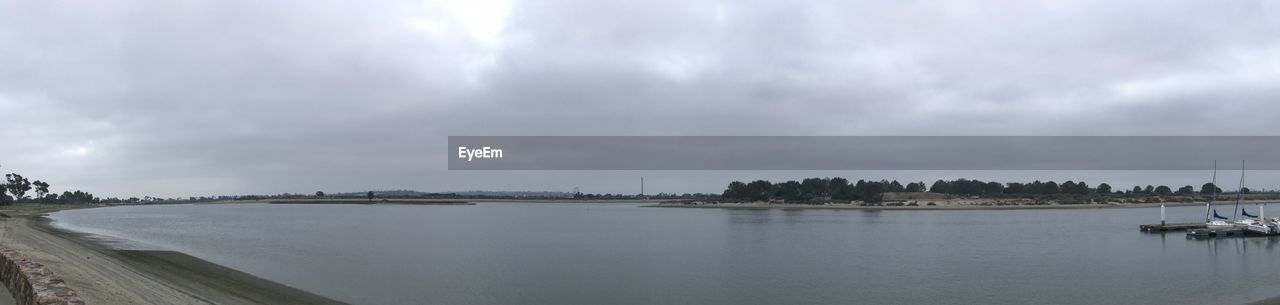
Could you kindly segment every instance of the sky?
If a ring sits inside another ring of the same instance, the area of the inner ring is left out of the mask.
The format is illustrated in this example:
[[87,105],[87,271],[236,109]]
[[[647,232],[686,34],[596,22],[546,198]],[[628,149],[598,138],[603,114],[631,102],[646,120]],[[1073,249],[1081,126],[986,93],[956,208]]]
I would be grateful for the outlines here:
[[[503,135],[1280,135],[1280,1],[766,1],[459,0],[455,1],[50,1],[0,0],[0,170],[50,182],[54,190],[81,189],[103,196],[186,196],[356,191],[372,189],[461,190],[536,190],[637,193],[639,176],[646,176],[647,192],[720,192],[728,180],[789,179],[817,176],[913,180],[972,177],[990,180],[1082,180],[1126,184],[1202,184],[1211,174],[1208,160],[1203,171],[1120,172],[1110,171],[859,172],[855,171],[447,171],[446,136]],[[1250,172],[1248,187],[1280,189],[1280,172]]]

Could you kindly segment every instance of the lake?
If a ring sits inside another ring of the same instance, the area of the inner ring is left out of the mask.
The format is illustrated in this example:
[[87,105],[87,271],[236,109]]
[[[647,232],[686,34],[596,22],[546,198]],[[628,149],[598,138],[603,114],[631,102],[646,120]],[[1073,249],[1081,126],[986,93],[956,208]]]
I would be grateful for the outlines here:
[[[1223,304],[1244,303],[1280,295],[1280,238],[1189,240],[1180,232],[1164,235],[1138,233],[1138,224],[1158,222],[1159,208],[1054,210],[947,210],[915,211],[828,210],[756,210],[645,208],[636,203],[481,203],[473,206],[216,204],[198,205],[129,206],[62,211],[50,214],[59,227],[95,234],[123,248],[175,250],[285,284],[355,304],[987,304]],[[1203,207],[1180,207],[1167,210],[1171,222],[1203,219]]]

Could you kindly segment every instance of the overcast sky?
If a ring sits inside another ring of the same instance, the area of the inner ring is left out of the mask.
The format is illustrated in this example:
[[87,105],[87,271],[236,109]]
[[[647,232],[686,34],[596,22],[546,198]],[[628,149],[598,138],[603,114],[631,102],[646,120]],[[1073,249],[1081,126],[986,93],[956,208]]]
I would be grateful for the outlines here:
[[[309,1],[0,1],[0,170],[51,182],[55,191],[73,188],[110,196],[172,196],[393,189],[442,190],[548,190],[635,193],[640,175],[648,176],[649,192],[719,192],[729,179],[835,176],[921,180],[967,176],[1001,180],[1074,178],[1100,182],[1193,184],[1209,178],[1205,172],[463,172],[446,170],[446,135],[1280,135],[1280,1],[611,1],[607,0]],[[1280,174],[1263,172],[1251,177],[1258,188],[1280,188]]]

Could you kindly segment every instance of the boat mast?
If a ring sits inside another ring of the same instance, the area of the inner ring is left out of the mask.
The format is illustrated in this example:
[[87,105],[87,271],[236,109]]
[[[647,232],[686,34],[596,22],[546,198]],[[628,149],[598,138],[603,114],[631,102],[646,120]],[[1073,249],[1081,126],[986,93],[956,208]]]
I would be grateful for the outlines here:
[[[1234,209],[1237,210],[1232,214],[1238,214],[1240,211],[1239,205],[1242,195],[1243,185],[1245,166],[1245,162],[1246,161],[1242,160],[1242,165],[1240,178],[1237,192],[1237,196]],[[1233,215],[1233,219],[1234,221],[1238,215]]]
[[1217,190],[1216,181],[1216,173],[1217,163],[1214,159],[1213,174],[1211,182],[1212,189],[1211,190],[1211,196],[1208,200],[1206,207],[1206,213],[1205,215],[1206,219],[1206,223],[1211,222],[1211,205],[1213,201],[1216,196],[1216,188]]

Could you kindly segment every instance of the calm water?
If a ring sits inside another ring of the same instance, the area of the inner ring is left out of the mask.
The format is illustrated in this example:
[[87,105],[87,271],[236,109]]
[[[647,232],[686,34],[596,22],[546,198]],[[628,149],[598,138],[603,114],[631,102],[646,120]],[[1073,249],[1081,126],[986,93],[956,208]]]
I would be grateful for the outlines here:
[[[1158,219],[1158,209],[957,211],[748,210],[640,208],[637,204],[484,203],[474,206],[320,205],[195,205],[118,207],[56,212],[52,216],[60,226],[131,241],[127,247],[176,250],[306,290],[356,304],[1044,304],[1225,304],[1242,303],[1280,295],[1280,239],[1186,240],[1182,234],[1156,235],[1138,233],[1135,226]],[[1170,219],[1194,220],[1203,213],[1201,207],[1169,208]]]

